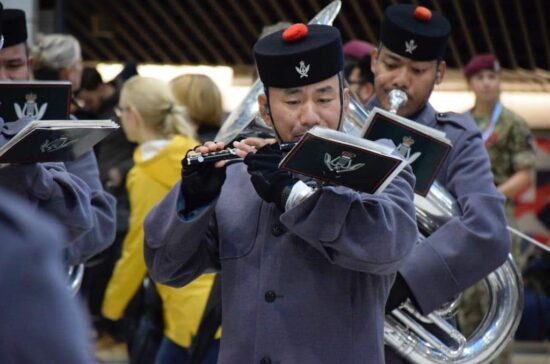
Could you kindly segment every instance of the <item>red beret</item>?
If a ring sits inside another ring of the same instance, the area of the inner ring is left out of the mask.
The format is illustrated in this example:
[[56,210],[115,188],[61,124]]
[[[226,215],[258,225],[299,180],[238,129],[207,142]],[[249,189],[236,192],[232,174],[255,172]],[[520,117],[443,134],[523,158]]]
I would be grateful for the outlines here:
[[465,67],[464,72],[465,77],[469,79],[475,74],[483,70],[490,70],[496,72],[500,72],[500,65],[496,57],[492,54],[481,54],[473,57]]
[[343,45],[343,52],[345,57],[350,57],[355,59],[360,60],[366,55],[370,55],[374,47],[371,43],[365,41],[359,40],[350,40]]

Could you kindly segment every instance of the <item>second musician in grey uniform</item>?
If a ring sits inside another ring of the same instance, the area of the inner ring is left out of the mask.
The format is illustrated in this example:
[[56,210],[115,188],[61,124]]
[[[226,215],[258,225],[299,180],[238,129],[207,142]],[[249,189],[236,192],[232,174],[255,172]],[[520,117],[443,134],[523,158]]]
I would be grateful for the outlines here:
[[[437,179],[457,200],[460,213],[415,247],[403,266],[399,270],[387,304],[387,312],[397,307],[409,297],[423,314],[429,313],[490,273],[504,262],[510,250],[510,237],[507,231],[504,210],[504,198],[496,189],[493,181],[489,162],[480,133],[472,119],[464,115],[453,113],[438,113],[428,101],[434,86],[442,82],[446,67],[443,56],[451,29],[449,22],[440,14],[421,7],[400,4],[388,7],[381,31],[381,44],[372,56],[372,67],[375,74],[375,98],[369,102],[369,107],[380,106],[388,109],[387,90],[397,88],[407,93],[408,102],[398,110],[399,114],[420,123],[443,131],[452,142],[452,150],[439,172]],[[399,361],[395,353],[391,353],[386,356],[389,363]]]

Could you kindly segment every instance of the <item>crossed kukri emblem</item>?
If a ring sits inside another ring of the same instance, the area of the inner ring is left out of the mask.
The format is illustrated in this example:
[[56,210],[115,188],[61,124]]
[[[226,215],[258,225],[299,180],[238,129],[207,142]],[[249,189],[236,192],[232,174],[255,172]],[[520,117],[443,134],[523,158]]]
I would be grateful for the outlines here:
[[337,174],[340,174],[354,171],[364,166],[366,163],[360,163],[352,164],[353,159],[356,155],[354,153],[343,151],[341,155],[334,158],[328,153],[325,153],[324,162],[329,171],[334,172]]
[[405,52],[411,54],[413,54],[414,50],[419,46],[417,44],[416,46],[414,39],[409,40],[411,41],[405,42]]
[[306,66],[304,61],[300,61],[299,67],[295,67],[295,70],[300,74],[300,78],[306,77],[307,79],[310,66],[309,64]]
[[15,103],[14,104],[15,113],[19,119],[28,118],[32,120],[40,120],[44,115],[47,109],[48,103],[44,103],[40,108],[36,102],[37,95],[32,93],[25,96],[27,101],[25,103],[22,109],[19,104]]
[[415,142],[413,138],[409,136],[404,136],[401,143],[396,147],[397,152],[403,156],[406,161],[410,164],[412,164],[421,154],[421,152],[416,152],[412,154],[411,155],[412,150],[412,146]]

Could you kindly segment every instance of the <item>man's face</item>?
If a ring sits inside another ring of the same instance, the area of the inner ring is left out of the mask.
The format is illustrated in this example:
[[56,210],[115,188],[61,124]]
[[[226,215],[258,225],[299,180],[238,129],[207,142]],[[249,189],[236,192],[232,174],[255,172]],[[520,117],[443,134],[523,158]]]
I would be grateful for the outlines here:
[[[260,112],[265,122],[273,128],[272,119],[275,128],[282,142],[290,142],[298,140],[306,131],[317,125],[333,129],[338,129],[341,111],[339,93],[339,80],[337,75],[328,79],[305,86],[285,89],[270,87],[269,92],[271,119],[264,109],[268,102],[265,95],[259,96]],[[344,88],[344,112],[346,111],[349,100],[349,90]]]
[[355,66],[350,73],[347,80],[348,83],[351,91],[357,95],[358,95],[360,89],[361,83],[361,72],[358,66]]
[[30,67],[31,61],[27,54],[25,43],[18,44],[0,49],[0,80],[4,81],[8,80],[15,81],[27,81],[30,77]]
[[102,102],[101,94],[99,88],[95,90],[91,90],[81,89],[78,93],[78,97],[83,103],[85,109],[95,112],[97,112],[101,106]]
[[[394,89],[399,89],[405,92],[408,96],[408,100],[406,104],[398,109],[398,114],[404,116],[409,116],[417,112],[427,103],[435,84],[439,84],[443,78],[446,66],[442,60],[438,65],[436,61],[415,61],[392,52],[383,46],[382,49],[373,51],[372,56],[371,68],[375,76],[375,92],[377,97],[385,109],[389,109],[390,105],[388,101],[388,92]],[[435,77],[438,70],[439,72],[439,77]]]
[[61,77],[63,80],[67,80],[71,82],[73,92],[79,91],[80,86],[83,68],[81,60],[78,60],[70,66],[65,68],[61,70]]
[[471,89],[474,93],[477,100],[481,100],[487,102],[495,102],[499,98],[500,92],[500,74],[491,70],[483,70],[473,75],[469,80],[469,85]]

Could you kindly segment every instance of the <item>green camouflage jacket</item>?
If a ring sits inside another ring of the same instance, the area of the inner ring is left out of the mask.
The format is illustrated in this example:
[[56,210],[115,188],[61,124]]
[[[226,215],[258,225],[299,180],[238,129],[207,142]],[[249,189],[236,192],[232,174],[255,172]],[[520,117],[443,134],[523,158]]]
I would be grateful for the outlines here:
[[[535,163],[535,156],[532,138],[530,130],[524,120],[518,115],[506,108],[503,108],[492,133],[485,142],[485,146],[489,155],[494,181],[497,186],[503,183],[518,171],[527,168],[532,168]],[[489,118],[481,118],[473,117],[481,131],[485,130],[489,123]]]

